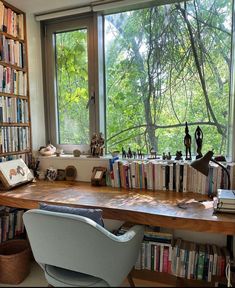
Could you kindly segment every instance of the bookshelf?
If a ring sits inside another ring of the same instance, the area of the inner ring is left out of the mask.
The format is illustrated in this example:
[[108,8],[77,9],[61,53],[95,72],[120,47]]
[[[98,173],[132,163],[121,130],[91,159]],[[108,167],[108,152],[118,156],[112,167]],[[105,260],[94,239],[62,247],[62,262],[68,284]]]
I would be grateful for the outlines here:
[[0,162],[20,158],[22,158],[27,164],[31,153],[31,145],[32,141],[31,137],[30,106],[29,85],[27,47],[26,26],[26,17],[24,12],[2,0],[0,3]]

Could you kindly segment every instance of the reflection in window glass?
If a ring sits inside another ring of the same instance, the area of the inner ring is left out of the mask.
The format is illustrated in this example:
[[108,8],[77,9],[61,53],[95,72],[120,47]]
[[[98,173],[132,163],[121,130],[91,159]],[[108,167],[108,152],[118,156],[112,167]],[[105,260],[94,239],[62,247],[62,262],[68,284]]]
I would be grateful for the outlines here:
[[189,133],[192,137],[192,154],[196,154],[195,131],[199,124],[204,136],[202,150],[203,154],[213,147],[215,154],[226,153],[227,141],[227,131],[229,111],[229,95],[232,7],[232,1],[210,0],[196,0],[183,3],[159,6],[105,16],[106,95],[107,143],[109,151],[130,147],[134,150],[139,149],[146,153],[153,146],[160,154],[170,152],[174,155],[177,150],[184,150],[185,121],[189,123]]
[[56,56],[56,74],[57,94],[58,120],[59,144],[76,144],[89,143],[89,111],[86,107],[88,100],[88,64],[87,41],[87,29],[82,29],[80,30],[72,31],[55,34]]

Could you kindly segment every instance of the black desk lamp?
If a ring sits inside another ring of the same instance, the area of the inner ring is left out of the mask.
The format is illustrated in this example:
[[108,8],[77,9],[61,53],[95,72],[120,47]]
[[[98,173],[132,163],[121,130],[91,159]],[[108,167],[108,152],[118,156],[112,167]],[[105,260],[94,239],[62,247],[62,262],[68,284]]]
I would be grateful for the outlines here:
[[[211,161],[217,164],[225,171],[227,175],[228,181],[227,189],[230,190],[230,175],[228,169],[226,168],[220,163],[213,159],[212,158],[214,153],[212,152],[214,151],[208,151],[203,157],[192,162],[191,165],[192,167],[200,172],[206,176],[208,176],[209,172],[209,162]],[[233,236],[231,235],[227,235],[227,248],[229,249],[231,257],[233,258]]]
[[230,175],[228,169],[223,166],[222,164],[217,161],[213,159],[212,158],[214,153],[212,152],[214,151],[208,151],[203,157],[192,162],[191,165],[192,167],[206,176],[208,176],[209,172],[209,162],[211,161],[217,164],[225,171],[227,175],[228,181],[227,189],[230,190]]

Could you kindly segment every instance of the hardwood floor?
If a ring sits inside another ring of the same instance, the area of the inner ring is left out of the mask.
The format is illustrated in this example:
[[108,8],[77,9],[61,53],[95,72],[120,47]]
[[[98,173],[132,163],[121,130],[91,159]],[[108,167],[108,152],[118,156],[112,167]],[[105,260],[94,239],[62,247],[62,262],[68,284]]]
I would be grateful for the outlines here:
[[[23,282],[18,285],[14,285],[0,284],[0,287],[48,287],[48,283],[46,281],[44,277],[44,274],[42,270],[38,264],[34,262],[32,262],[31,269],[31,271],[29,275]],[[142,280],[134,278],[134,283],[136,287],[172,287],[170,286],[164,285],[159,283]],[[126,279],[121,286],[122,287],[130,287],[128,280]]]

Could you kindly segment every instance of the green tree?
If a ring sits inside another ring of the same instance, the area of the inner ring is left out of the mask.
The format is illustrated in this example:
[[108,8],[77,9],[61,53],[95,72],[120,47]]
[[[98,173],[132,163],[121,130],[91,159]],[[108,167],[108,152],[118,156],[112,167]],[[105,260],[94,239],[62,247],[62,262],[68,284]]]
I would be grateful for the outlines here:
[[228,119],[229,109],[229,74],[230,66],[232,1],[206,0],[208,1],[196,0],[179,4],[160,6],[105,16],[106,46],[107,120],[107,141],[109,150],[126,146],[147,151],[152,147],[161,153],[165,151],[170,151],[174,154],[177,150],[184,150],[183,142],[185,122],[188,122],[192,138],[197,125],[200,125],[204,133],[204,151],[214,148],[216,153],[225,153],[226,149]]

